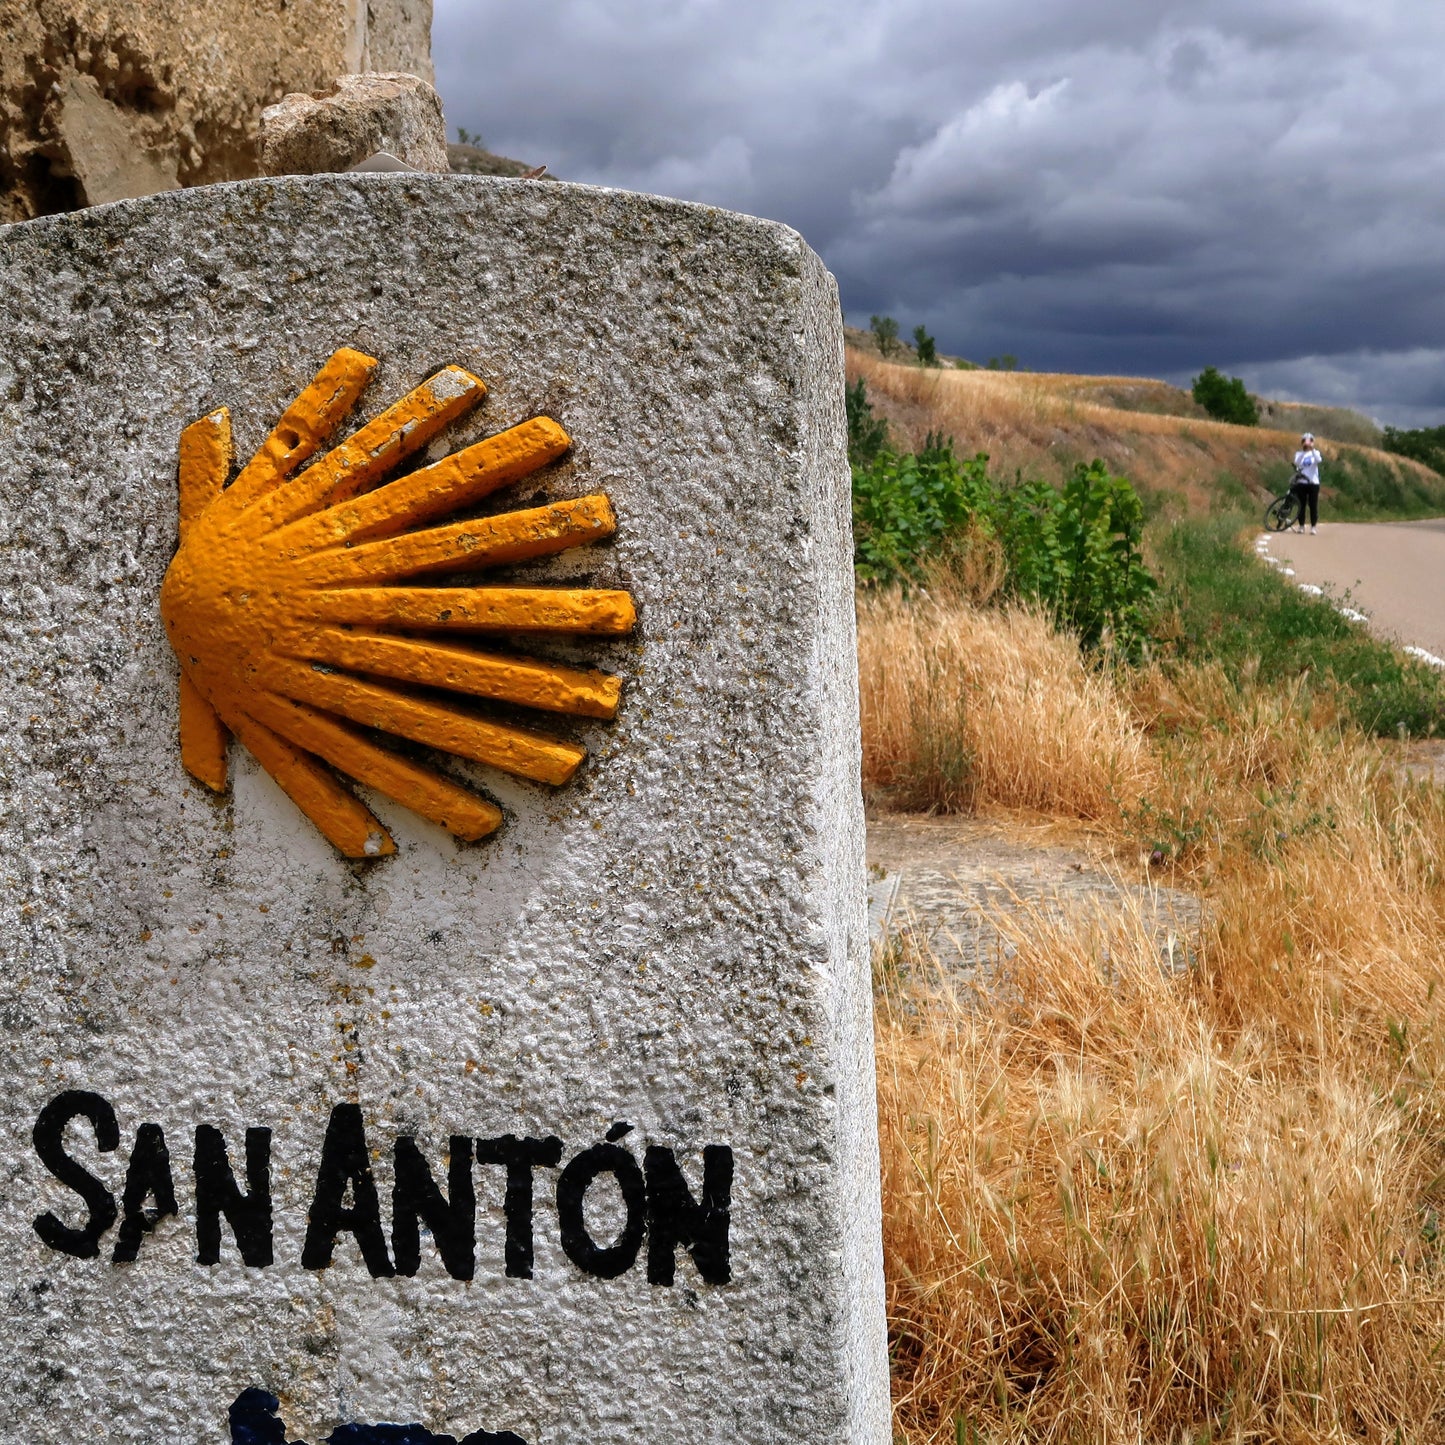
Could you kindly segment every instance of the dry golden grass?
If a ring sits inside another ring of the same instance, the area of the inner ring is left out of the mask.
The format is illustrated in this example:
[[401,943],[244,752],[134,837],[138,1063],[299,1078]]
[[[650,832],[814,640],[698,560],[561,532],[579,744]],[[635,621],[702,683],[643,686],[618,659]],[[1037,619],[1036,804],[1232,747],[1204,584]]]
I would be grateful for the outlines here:
[[[1298,443],[1299,431],[1236,426],[1211,420],[1167,384],[1147,379],[992,371],[928,369],[886,362],[875,355],[850,349],[846,356],[849,380],[865,379],[870,397],[889,420],[903,445],[916,449],[930,430],[946,431],[963,453],[988,452],[999,474],[1019,471],[1060,481],[1076,462],[1101,458],[1120,473],[1183,496],[1191,507],[1206,507],[1216,496],[1216,480],[1225,474],[1265,495],[1265,471],[1290,458]],[[1417,465],[1362,445],[1353,447],[1359,454],[1410,470]],[[1277,414],[1294,425],[1300,416],[1318,417],[1322,412],[1277,404]],[[1421,474],[1435,484],[1439,480],[1423,468]]]
[[[998,698],[997,733],[1024,717],[1007,762],[987,762],[976,793],[992,804],[1089,816],[1130,860],[1162,829],[1179,844],[1170,879],[1206,893],[1206,921],[1180,970],[1163,967],[1150,925],[1125,905],[1115,920],[1021,912],[1007,922],[1018,952],[983,988],[965,994],[917,958],[883,974],[878,1013],[879,1080],[896,1427],[907,1441],[1423,1441],[1445,1440],[1445,1227],[1436,1222],[1445,1180],[1445,882],[1445,808],[1439,791],[1402,780],[1380,746],[1302,708],[1295,694],[1234,688],[1215,671],[1138,679],[1088,674],[1035,617],[967,615],[966,603],[923,603],[910,626],[899,602],[865,599],[860,608],[867,754],[874,770],[909,746],[905,715],[920,695],[886,674],[904,667],[916,687],[929,683],[930,650],[973,669],[956,705],[978,716],[980,693]],[[1054,741],[1045,743],[1032,716],[1053,718]]]
[[1082,819],[1095,819],[1113,810],[1117,790],[1132,798],[1143,788],[1150,772],[1146,749],[1125,705],[1103,677],[1086,668],[1076,642],[1055,631],[1044,614],[1022,608],[986,609],[949,595],[905,599],[895,591],[867,593],[859,601],[860,692],[863,721],[865,786],[886,792],[899,807],[956,811],[998,804]]

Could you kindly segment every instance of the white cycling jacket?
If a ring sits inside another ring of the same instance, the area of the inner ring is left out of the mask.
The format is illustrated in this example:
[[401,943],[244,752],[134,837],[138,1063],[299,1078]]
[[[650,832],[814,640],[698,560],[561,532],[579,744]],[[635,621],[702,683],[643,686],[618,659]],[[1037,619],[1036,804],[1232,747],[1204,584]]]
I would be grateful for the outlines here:
[[1322,460],[1321,453],[1316,449],[1298,451],[1294,457],[1294,468],[1307,482],[1316,486],[1320,484],[1319,467]]

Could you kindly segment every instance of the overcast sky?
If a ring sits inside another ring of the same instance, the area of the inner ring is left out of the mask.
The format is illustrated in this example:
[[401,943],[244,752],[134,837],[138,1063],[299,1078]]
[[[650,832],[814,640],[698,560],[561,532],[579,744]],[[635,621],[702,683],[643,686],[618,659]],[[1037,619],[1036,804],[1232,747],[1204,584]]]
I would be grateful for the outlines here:
[[563,178],[658,192],[774,217],[798,228],[837,275],[849,321],[864,325],[875,311],[930,328],[943,351],[978,359],[1011,352],[1029,369],[1142,374],[1180,381],[1213,363],[1271,395],[1354,405],[1394,425],[1445,424],[1445,3],[1437,0],[689,0],[435,0],[434,55],[449,122],[481,133],[491,150],[541,164]]

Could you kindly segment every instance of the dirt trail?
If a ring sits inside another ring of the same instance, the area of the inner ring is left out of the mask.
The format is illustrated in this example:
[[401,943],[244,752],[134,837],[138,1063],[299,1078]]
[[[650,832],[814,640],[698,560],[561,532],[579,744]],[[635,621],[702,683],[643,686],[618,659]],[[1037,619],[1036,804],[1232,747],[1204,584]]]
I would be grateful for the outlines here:
[[1317,536],[1292,532],[1270,536],[1269,552],[1295,570],[1295,581],[1328,587],[1337,598],[1349,591],[1351,604],[1369,615],[1371,628],[1382,637],[1423,648],[1438,657],[1445,657],[1445,518],[1403,523],[1333,523],[1323,519]]

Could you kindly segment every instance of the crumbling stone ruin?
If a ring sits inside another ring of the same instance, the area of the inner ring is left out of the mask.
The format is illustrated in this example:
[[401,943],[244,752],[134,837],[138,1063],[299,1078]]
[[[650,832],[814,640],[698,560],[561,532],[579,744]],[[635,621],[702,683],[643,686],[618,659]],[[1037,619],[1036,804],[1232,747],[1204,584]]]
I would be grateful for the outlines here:
[[398,73],[342,75],[328,91],[288,95],[264,111],[261,119],[260,154],[262,172],[268,175],[339,173],[381,152],[416,170],[445,173],[450,170],[442,103],[433,86],[413,75]]
[[221,9],[193,0],[0,0],[0,224],[182,186],[255,176],[260,170],[257,137],[261,111],[290,92],[327,91],[341,75],[365,71],[405,72],[431,81],[431,0],[233,0]]

